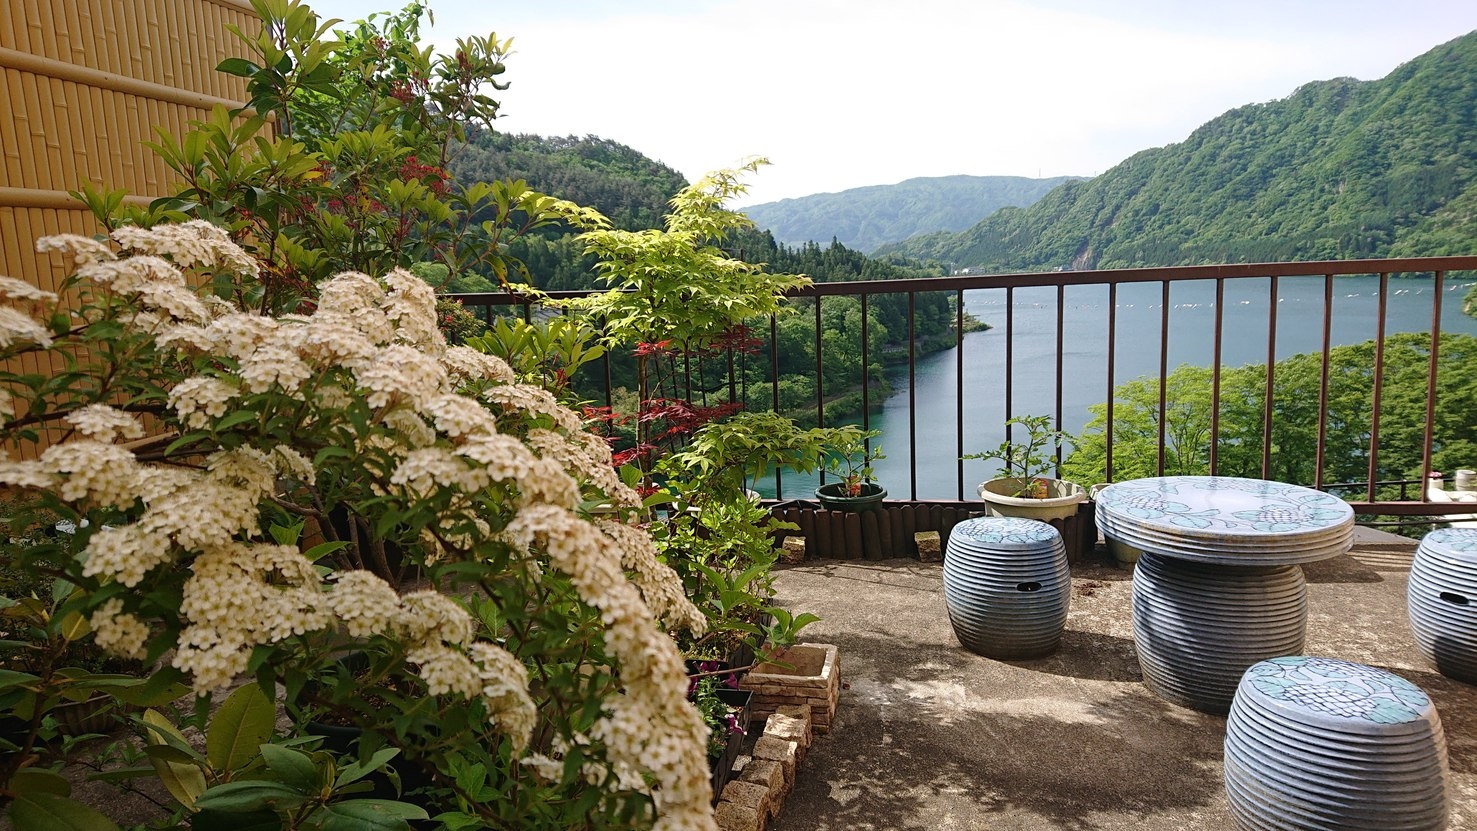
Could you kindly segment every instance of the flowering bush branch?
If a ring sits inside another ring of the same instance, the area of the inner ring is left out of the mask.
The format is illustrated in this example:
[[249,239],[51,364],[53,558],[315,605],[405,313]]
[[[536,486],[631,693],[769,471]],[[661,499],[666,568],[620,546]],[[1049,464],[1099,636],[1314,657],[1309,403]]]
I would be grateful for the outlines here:
[[[432,289],[403,269],[378,278],[347,272],[323,282],[313,313],[267,317],[189,286],[254,280],[258,265],[214,225],[193,223],[114,230],[111,244],[74,236],[43,239],[38,247],[70,254],[77,271],[58,296],[0,277],[0,359],[44,352],[66,361],[68,371],[48,376],[0,371],[0,436],[24,457],[0,462],[0,485],[23,490],[37,507],[77,522],[81,553],[62,570],[78,586],[99,646],[156,662],[164,655],[200,694],[220,690],[245,673],[295,694],[347,647],[364,650],[422,699],[415,709],[379,713],[342,689],[320,698],[397,743],[443,787],[444,808],[482,825],[525,827],[534,806],[596,789],[588,810],[659,828],[712,828],[702,720],[686,701],[683,661],[665,629],[702,629],[703,619],[641,529],[588,521],[575,508],[592,497],[635,506],[640,500],[612,471],[608,446],[545,389],[518,383],[507,363],[465,347],[448,347],[438,329]],[[291,531],[311,519],[331,538],[335,511],[354,517],[347,537],[304,548]],[[426,576],[408,592],[387,579],[383,554],[392,548]],[[163,434],[142,449],[124,443]]]

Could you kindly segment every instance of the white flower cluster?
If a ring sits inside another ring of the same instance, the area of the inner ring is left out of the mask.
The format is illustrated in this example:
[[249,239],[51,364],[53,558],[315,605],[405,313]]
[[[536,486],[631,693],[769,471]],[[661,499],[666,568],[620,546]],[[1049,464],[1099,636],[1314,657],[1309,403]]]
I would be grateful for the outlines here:
[[168,257],[181,268],[202,269],[208,271],[220,271],[254,277],[258,275],[260,269],[254,259],[232,241],[223,229],[205,220],[191,220],[180,224],[158,226],[147,229],[131,226],[120,227],[112,233],[112,238],[126,248]]
[[42,347],[48,347],[53,343],[50,331],[43,325],[30,316],[15,308],[8,306],[0,306],[0,348],[8,348],[14,345],[29,343]]
[[465,346],[450,346],[440,358],[453,383],[462,384],[478,381],[492,381],[502,383],[512,383],[516,376],[510,366],[500,358],[482,353]]
[[[524,662],[495,643],[477,638],[475,622],[463,607],[435,590],[402,594],[369,572],[339,571],[325,579],[296,547],[261,543],[261,503],[276,497],[279,475],[307,484],[320,478],[311,458],[271,437],[252,445],[252,428],[294,417],[304,434],[338,436],[350,452],[374,459],[374,493],[412,500],[435,496],[439,522],[424,533],[438,557],[480,557],[479,546],[514,546],[511,568],[522,579],[537,579],[544,561],[568,576],[582,600],[602,615],[608,654],[617,659],[623,692],[609,700],[590,734],[571,741],[605,743],[612,773],[655,797],[659,828],[713,828],[705,753],[707,728],[688,702],[682,658],[658,620],[699,630],[705,623],[641,530],[616,524],[596,526],[575,514],[583,484],[626,506],[640,501],[609,469],[609,448],[543,388],[518,384],[505,361],[461,347],[447,347],[436,328],[434,293],[410,272],[397,271],[380,280],[350,272],[324,282],[313,314],[269,318],[194,297],[179,268],[223,269],[254,274],[252,260],[207,224],[115,231],[114,240],[136,255],[117,259],[103,244],[77,237],[45,239],[39,248],[71,252],[80,276],[102,292],[132,299],[138,311],[124,323],[154,336],[159,347],[204,369],[171,389],[167,403],[187,430],[210,431],[247,406],[261,418],[234,422],[232,450],[201,454],[187,465],[143,464],[114,441],[139,435],[138,421],[114,408],[88,407],[69,416],[80,438],[48,448],[35,462],[0,462],[0,484],[52,489],[63,499],[136,512],[136,520],[95,531],[83,553],[85,575],[142,588],[168,565],[187,571],[179,612],[183,622],[174,659],[200,692],[223,688],[244,671],[254,648],[309,632],[336,629],[353,638],[388,636],[400,641],[431,693],[485,700],[496,728],[524,748],[538,722]],[[150,634],[124,594],[97,608],[92,617],[101,644],[136,655]],[[45,329],[6,335],[7,318],[0,318],[0,340],[24,336],[40,343]],[[497,512],[480,510],[491,492],[510,495]],[[0,297],[39,299],[8,283],[0,283]],[[533,755],[527,764],[543,776],[558,762]]]
[[168,398],[170,404],[184,423],[191,429],[203,429],[226,414],[228,406],[238,395],[236,388],[219,379],[207,376],[196,376],[184,380],[170,390]]
[[145,657],[145,646],[149,633],[147,626],[133,614],[123,612],[123,599],[115,597],[106,601],[94,610],[89,619],[97,645],[108,652],[137,660]]
[[609,445],[599,437],[585,432],[571,436],[543,429],[530,429],[525,441],[544,458],[551,459],[608,497],[612,504],[619,507],[640,507],[641,497],[622,481],[612,466]]
[[632,575],[631,579],[641,593],[644,602],[671,628],[685,629],[700,634],[706,627],[706,617],[686,596],[680,578],[658,559],[659,554],[649,534],[640,529],[623,523],[606,521],[598,524],[599,531],[610,539],[620,558],[622,568]]
[[314,567],[294,546],[233,543],[207,547],[191,561],[192,577],[186,582],[180,612],[192,623],[182,631],[173,665],[191,674],[197,692],[222,689],[245,671],[253,647],[328,627],[331,619],[322,607],[321,581]]
[[487,702],[492,719],[519,748],[525,746],[536,723],[536,710],[528,691],[528,675],[524,665],[503,648],[485,641],[475,641],[475,624],[464,608],[436,591],[419,591],[400,596],[384,580],[364,570],[334,574],[332,587],[324,596],[325,609],[339,620],[349,635],[361,638],[379,634],[400,638],[407,646],[407,661],[417,665],[431,695],[454,694],[470,699],[480,697]]
[[590,735],[606,744],[614,774],[633,785],[642,785],[645,779],[631,774],[642,770],[653,779],[650,791],[658,810],[657,828],[714,828],[710,810],[711,785],[706,772],[705,742],[709,731],[698,713],[685,702],[687,681],[681,656],[658,626],[635,586],[625,578],[620,557],[607,536],[569,511],[550,505],[526,506],[506,528],[507,539],[523,547],[542,545],[554,567],[567,574],[583,600],[601,612],[607,647],[619,659],[625,693],[606,702],[608,714],[595,722]]
[[82,435],[100,442],[111,443],[120,439],[137,439],[144,435],[143,425],[135,416],[103,404],[91,404],[71,413],[66,418]]

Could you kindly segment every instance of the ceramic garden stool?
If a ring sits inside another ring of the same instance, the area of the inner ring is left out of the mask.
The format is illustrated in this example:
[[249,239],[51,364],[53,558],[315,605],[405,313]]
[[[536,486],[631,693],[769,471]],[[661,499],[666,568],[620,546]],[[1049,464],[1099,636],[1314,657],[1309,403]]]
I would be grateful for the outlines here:
[[1071,586],[1065,546],[1057,530],[1044,522],[1019,518],[985,517],[965,521],[953,527],[945,553],[943,575],[945,603],[954,632],[965,649],[995,659],[1020,659],[1046,656],[1058,648],[1067,617]]
[[1414,556],[1407,589],[1408,615],[1418,649],[1443,675],[1469,683],[1477,683],[1477,528],[1447,528],[1429,532],[1421,541]]
[[1230,477],[1178,476],[1135,480],[1107,486],[1097,496],[1095,516],[1104,535],[1142,552],[1131,581],[1135,646],[1146,685],[1165,700],[1209,713],[1226,714],[1245,670],[1260,660],[1302,652],[1307,617],[1306,586],[1300,564],[1338,556],[1351,547],[1354,515],[1348,504],[1330,494],[1288,484]]
[[1229,714],[1224,749],[1224,781],[1231,810],[1239,829],[1321,831],[1432,831],[1446,827],[1449,809],[1449,772],[1446,746],[1440,719],[1429,697],[1419,687],[1396,675],[1359,664],[1326,658],[1297,656],[1262,661],[1249,668],[1240,683]]

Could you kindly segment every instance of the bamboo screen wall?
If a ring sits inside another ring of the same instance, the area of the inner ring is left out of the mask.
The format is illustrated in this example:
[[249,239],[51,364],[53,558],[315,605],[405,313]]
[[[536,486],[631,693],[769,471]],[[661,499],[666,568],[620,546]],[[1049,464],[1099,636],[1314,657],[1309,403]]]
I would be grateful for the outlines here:
[[[238,39],[224,27],[229,23],[248,33],[260,24],[246,0],[0,0],[0,273],[53,289],[66,272],[59,256],[34,254],[35,237],[59,233],[95,234],[100,230],[90,214],[66,193],[88,182],[111,189],[124,188],[140,199],[155,198],[170,192],[173,176],[142,141],[154,140],[156,126],[182,136],[191,120],[202,120],[216,103],[238,108],[246,97],[244,80],[214,70],[223,58],[246,55]],[[51,372],[33,360],[23,371]]]

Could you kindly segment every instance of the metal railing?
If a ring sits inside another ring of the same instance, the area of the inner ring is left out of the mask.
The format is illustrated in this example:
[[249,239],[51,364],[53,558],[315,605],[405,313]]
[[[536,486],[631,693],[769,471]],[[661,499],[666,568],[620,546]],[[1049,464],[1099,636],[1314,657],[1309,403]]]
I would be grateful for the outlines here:
[[[1221,422],[1226,283],[1258,277],[1268,282],[1265,393],[1262,400],[1261,477],[1271,478],[1278,332],[1279,281],[1322,280],[1324,301],[1321,319],[1321,355],[1313,481],[1298,483],[1341,492],[1361,515],[1429,516],[1477,511],[1471,503],[1431,503],[1407,499],[1403,486],[1398,501],[1379,497],[1377,490],[1388,483],[1379,474],[1382,392],[1392,275],[1428,279],[1434,289],[1430,321],[1425,416],[1421,434],[1422,480],[1429,473],[1436,437],[1437,362],[1439,357],[1443,296],[1449,272],[1477,272],[1477,256],[1448,257],[1217,265],[1024,274],[976,275],[898,280],[818,283],[790,295],[813,302],[816,422],[824,423],[827,391],[823,387],[822,306],[827,298],[855,297],[861,305],[861,424],[868,428],[870,416],[868,305],[881,295],[903,295],[907,301],[906,360],[910,499],[918,499],[917,346],[914,311],[919,295],[946,292],[953,298],[956,400],[954,425],[926,424],[935,437],[952,426],[958,456],[964,455],[964,415],[966,291],[989,289],[1005,292],[1003,407],[1011,414],[1017,378],[1015,292],[1043,286],[1056,291],[1054,422],[1062,425],[1063,407],[1066,295],[1068,288],[1094,286],[1106,288],[1106,369],[1102,384],[1105,411],[1106,465],[1110,482],[1114,471],[1115,361],[1121,338],[1118,325],[1120,287],[1136,284],[1160,285],[1157,428],[1159,444],[1158,471],[1165,472],[1172,285],[1213,283],[1215,295],[1211,353],[1209,473],[1221,471]],[[1331,353],[1336,278],[1349,275],[1378,276],[1378,305],[1374,332],[1373,393],[1368,431],[1368,474],[1363,482],[1325,483]],[[496,314],[515,313],[529,320],[535,308],[528,299],[505,293],[457,294],[458,299],[489,321]],[[771,318],[767,331],[773,408],[780,409],[780,380],[776,322]],[[957,462],[958,499],[965,499],[964,462]],[[606,403],[610,404],[610,356],[605,357]],[[591,292],[551,292],[553,299],[583,296]],[[729,375],[728,396],[736,398],[733,376]],[[777,479],[778,496],[783,497],[781,482]]]

